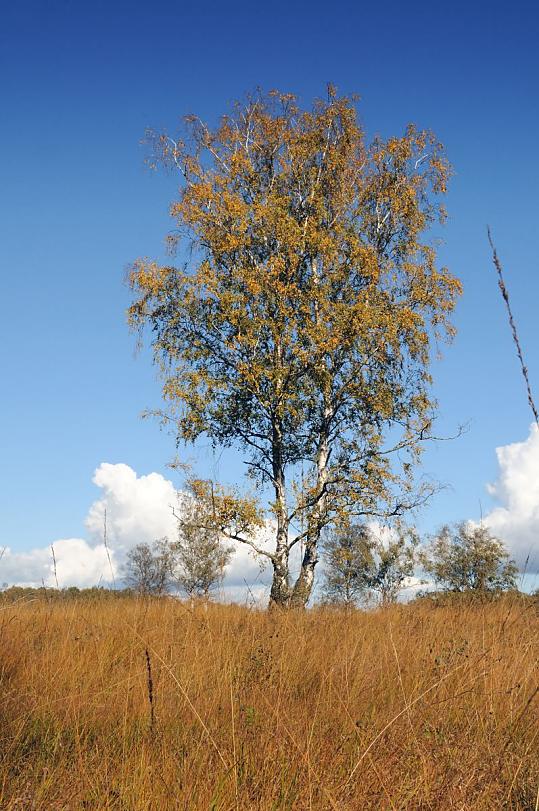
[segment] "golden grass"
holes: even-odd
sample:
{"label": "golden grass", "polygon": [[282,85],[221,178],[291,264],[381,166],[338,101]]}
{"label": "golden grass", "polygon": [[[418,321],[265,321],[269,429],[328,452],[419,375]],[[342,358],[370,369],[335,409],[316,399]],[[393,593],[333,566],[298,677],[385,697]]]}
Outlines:
{"label": "golden grass", "polygon": [[190,606],[173,600],[142,601],[134,598],[91,602],[32,602],[1,606],[0,809],[97,809],[214,811],[310,809],[538,809],[538,604],[516,600],[480,605],[436,607],[418,604],[369,613],[320,610],[285,614],[258,612],[232,606]]}

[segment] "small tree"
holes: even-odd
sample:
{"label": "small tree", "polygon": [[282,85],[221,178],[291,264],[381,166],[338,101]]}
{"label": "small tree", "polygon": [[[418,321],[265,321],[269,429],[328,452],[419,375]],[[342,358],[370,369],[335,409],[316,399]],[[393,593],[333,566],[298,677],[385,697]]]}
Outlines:
{"label": "small tree", "polygon": [[174,557],[174,577],[179,586],[190,596],[208,597],[209,593],[223,578],[224,570],[232,554],[232,550],[224,545],[220,535],[207,515],[203,504],[193,498],[185,498],[182,504],[181,513],[178,517],[178,540],[171,546]]}
{"label": "small tree", "polygon": [[172,551],[167,541],[162,539],[151,546],[147,543],[140,543],[128,552],[124,569],[124,579],[127,585],[142,595],[162,595],[168,591],[171,584],[172,562]]}
{"label": "small tree", "polygon": [[330,535],[324,544],[323,554],[324,560],[324,578],[322,590],[325,602],[341,605],[347,608],[353,607],[365,594],[367,587],[365,577],[365,573],[369,566],[371,556],[369,531],[365,525],[354,525],[344,528],[340,528]]}
{"label": "small tree", "polygon": [[379,537],[373,539],[371,546],[372,560],[367,580],[370,591],[377,595],[379,601],[383,606],[395,602],[407,579],[413,575],[416,561],[416,549],[418,542],[417,538],[413,532],[409,531],[399,531],[395,536],[386,541]]}
{"label": "small tree", "polygon": [[394,536],[385,539],[365,525],[353,525],[334,534],[326,544],[326,565],[323,592],[328,601],[349,606],[357,603],[358,599],[374,594],[383,606],[395,601],[406,579],[413,575],[416,555],[417,538],[409,531],[398,530]]}
{"label": "small tree", "polygon": [[423,565],[427,573],[433,576],[435,582],[448,591],[459,592],[471,591],[481,593],[512,589],[516,588],[517,566],[510,557],[502,541],[492,535],[487,527],[473,525],[467,522],[462,522],[454,526],[444,526],[431,542],[422,558]]}

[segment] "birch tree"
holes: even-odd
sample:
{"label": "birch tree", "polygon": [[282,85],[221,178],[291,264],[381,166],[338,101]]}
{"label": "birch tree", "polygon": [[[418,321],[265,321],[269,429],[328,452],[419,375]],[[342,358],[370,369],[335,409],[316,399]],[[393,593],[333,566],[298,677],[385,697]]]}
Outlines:
{"label": "birch tree", "polygon": [[161,539],[153,544],[141,543],[128,551],[123,569],[124,580],[127,586],[143,596],[155,595],[159,596],[168,592],[171,586],[172,572],[172,554],[167,539]]}
{"label": "birch tree", "polygon": [[221,583],[225,568],[232,555],[232,549],[223,544],[219,529],[214,526],[212,512],[208,517],[205,504],[192,498],[184,498],[181,503],[181,509],[179,513],[174,512],[178,522],[178,539],[170,545],[173,561],[173,571],[175,580],[182,590],[190,597],[200,597],[207,599],[213,589]]}
{"label": "birch tree", "polygon": [[327,602],[350,607],[374,597],[381,606],[386,606],[396,601],[406,582],[414,573],[418,540],[416,533],[412,530],[404,527],[397,527],[385,532],[379,526],[376,530],[363,524],[342,527],[332,534],[324,544],[325,566],[323,584],[323,593]]}
{"label": "birch tree", "polygon": [[516,589],[518,569],[501,540],[492,535],[489,529],[483,526],[475,526],[465,521],[452,526],[444,526],[434,537],[423,554],[423,564],[425,571],[433,577],[437,585],[448,591],[485,593]]}
{"label": "birch tree", "polygon": [[[153,161],[176,172],[181,186],[170,210],[176,228],[168,238],[172,262],[136,261],[129,276],[134,298],[128,315],[133,328],[149,327],[154,354],[163,375],[164,416],[174,427],[178,441],[193,442],[204,435],[216,446],[236,446],[256,487],[254,497],[229,492],[210,482],[192,482],[197,497],[208,499],[214,524],[227,537],[252,548],[272,565],[271,602],[281,606],[305,606],[311,593],[322,531],[334,522],[366,516],[397,515],[424,502],[432,488],[414,485],[413,475],[423,444],[430,436],[435,407],[430,391],[430,363],[433,340],[451,337],[450,315],[461,289],[458,280],[439,264],[428,231],[446,216],[441,201],[450,171],[442,146],[433,135],[410,124],[402,136],[367,142],[352,97],[339,97],[331,86],[326,99],[315,101],[311,109],[301,109],[294,96],[277,92],[258,93],[239,103],[212,128],[193,115],[186,119],[182,139],[153,133]],[[289,559],[294,545],[302,550],[299,575],[291,579]],[[275,528],[272,549],[257,542],[261,526]]]}
{"label": "birch tree", "polygon": [[371,539],[368,528],[364,525],[353,525],[348,527],[338,528],[322,544],[324,568],[322,591],[324,602],[328,604],[342,606],[347,609],[357,606],[360,601],[364,600],[368,587],[365,575],[372,558],[370,546]]}

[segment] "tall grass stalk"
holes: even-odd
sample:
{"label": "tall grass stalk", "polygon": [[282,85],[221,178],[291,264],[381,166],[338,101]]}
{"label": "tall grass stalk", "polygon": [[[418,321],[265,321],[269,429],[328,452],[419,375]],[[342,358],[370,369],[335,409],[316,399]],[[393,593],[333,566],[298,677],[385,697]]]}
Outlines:
{"label": "tall grass stalk", "polygon": [[510,303],[509,293],[504,278],[503,269],[496,250],[491,234],[490,227],[487,227],[488,240],[493,253],[493,263],[498,276],[498,285],[504,301],[508,316],[509,323],[513,340],[515,346],[526,388],[528,403],[532,411],[536,423],[539,428],[539,413],[532,393],[527,366],[524,361],[523,353]]}

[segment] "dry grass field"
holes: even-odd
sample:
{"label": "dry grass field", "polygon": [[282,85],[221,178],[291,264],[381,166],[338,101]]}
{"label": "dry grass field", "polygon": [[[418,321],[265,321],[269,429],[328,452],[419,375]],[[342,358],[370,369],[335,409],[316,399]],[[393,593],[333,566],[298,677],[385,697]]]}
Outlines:
{"label": "dry grass field", "polygon": [[25,601],[0,606],[1,643],[0,806],[3,811],[81,809],[220,811],[310,809],[527,809],[539,809],[538,610],[532,599],[443,607],[417,603],[368,613],[321,610],[282,614],[215,605],[192,607],[171,599],[146,601],[129,598],[97,601]]}

